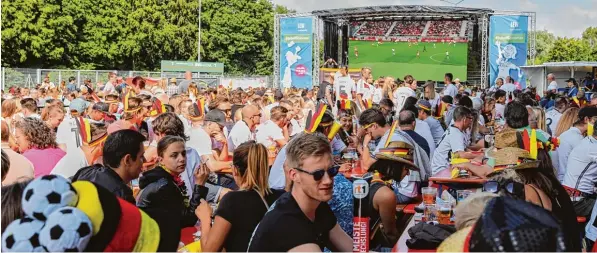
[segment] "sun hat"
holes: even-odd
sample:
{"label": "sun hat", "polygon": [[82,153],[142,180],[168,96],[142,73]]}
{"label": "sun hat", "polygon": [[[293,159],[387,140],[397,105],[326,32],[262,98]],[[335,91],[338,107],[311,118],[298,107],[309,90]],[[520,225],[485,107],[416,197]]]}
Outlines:
{"label": "sun hat", "polygon": [[410,166],[414,170],[419,170],[418,166],[414,164],[413,160],[414,150],[413,146],[405,142],[401,141],[392,141],[384,148],[380,148],[378,153],[376,155],[376,159],[382,159],[391,160],[406,164]]}

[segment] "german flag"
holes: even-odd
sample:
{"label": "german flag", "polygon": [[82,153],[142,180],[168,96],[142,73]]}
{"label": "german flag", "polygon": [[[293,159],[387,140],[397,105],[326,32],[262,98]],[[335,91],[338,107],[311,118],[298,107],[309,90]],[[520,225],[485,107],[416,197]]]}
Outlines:
{"label": "german flag", "polygon": [[193,120],[199,120],[203,118],[205,113],[205,99],[203,98],[199,98],[196,103],[193,104],[194,115],[198,115],[196,116],[190,116],[190,119]]}
{"label": "german flag", "polygon": [[150,113],[150,116],[156,116],[166,112],[166,110],[165,105],[158,99],[156,99],[153,101],[152,110]]}
{"label": "german flag", "polygon": [[439,118],[443,117],[444,114],[447,109],[447,104],[442,101],[441,101],[436,105],[435,112],[434,110],[433,115],[434,117],[439,119]]}
{"label": "german flag", "polygon": [[124,112],[132,113],[137,111],[141,109],[141,107],[140,106],[134,109],[130,109],[129,100],[131,98],[135,96],[134,92],[131,90],[129,90],[125,95],[123,99],[123,102]]}
{"label": "german flag", "polygon": [[94,141],[91,131],[91,126],[89,120],[82,117],[78,117],[76,121],[77,125],[78,128],[83,141],[82,140],[83,144],[92,147],[97,145],[101,143],[107,139],[108,135],[106,132],[104,135],[97,137]]}
{"label": "german flag", "polygon": [[398,121],[394,121],[391,128],[387,139],[384,145],[384,147],[388,147],[389,144],[391,140],[391,138],[393,135],[393,134],[395,131],[398,124]]}
{"label": "german flag", "polygon": [[306,121],[306,126],[305,131],[308,133],[314,133],[321,122],[323,116],[327,108],[327,105],[320,103],[317,107],[314,114],[313,111],[310,111],[308,117]]}
{"label": "german flag", "polygon": [[411,149],[401,148],[382,148],[378,151],[381,153],[389,155],[404,156],[408,155],[408,153],[410,150]]}

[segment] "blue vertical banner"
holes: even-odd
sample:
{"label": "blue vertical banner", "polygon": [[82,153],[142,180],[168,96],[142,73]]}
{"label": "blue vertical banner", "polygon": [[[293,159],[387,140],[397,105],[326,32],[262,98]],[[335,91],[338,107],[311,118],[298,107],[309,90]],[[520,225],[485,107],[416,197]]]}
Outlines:
{"label": "blue vertical banner", "polygon": [[313,50],[313,17],[294,17],[292,18],[280,18],[280,79],[281,87],[287,88],[291,87],[304,88],[312,88],[312,72],[313,68],[312,64]]}
{"label": "blue vertical banner", "polygon": [[519,66],[525,66],[527,58],[528,24],[529,16],[513,16],[509,15],[505,16],[499,15],[490,17],[489,59],[490,73],[490,86],[493,86],[498,78],[502,78],[505,84],[508,76],[512,78],[512,82],[520,89],[526,88],[526,77]]}

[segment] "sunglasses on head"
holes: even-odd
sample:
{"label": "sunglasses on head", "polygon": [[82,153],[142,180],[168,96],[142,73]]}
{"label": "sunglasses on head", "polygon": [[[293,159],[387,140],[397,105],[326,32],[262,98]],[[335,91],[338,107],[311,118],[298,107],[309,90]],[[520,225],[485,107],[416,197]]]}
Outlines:
{"label": "sunglasses on head", "polygon": [[312,172],[306,171],[300,168],[293,168],[299,171],[310,175],[313,176],[313,177],[315,181],[319,181],[322,179],[326,172],[330,177],[331,178],[335,177],[338,174],[340,166],[336,165],[335,165],[327,169],[320,169]]}
{"label": "sunglasses on head", "polygon": [[503,182],[501,183],[497,181],[488,181],[483,184],[483,191],[486,192],[497,193],[501,191],[502,190],[504,190],[510,194],[517,196],[524,196],[524,185],[520,183],[512,181],[508,180],[510,181]]}

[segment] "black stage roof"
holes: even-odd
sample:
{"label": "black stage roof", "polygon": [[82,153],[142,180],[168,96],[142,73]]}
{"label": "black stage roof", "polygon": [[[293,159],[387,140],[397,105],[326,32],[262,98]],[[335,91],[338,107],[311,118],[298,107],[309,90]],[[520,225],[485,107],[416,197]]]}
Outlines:
{"label": "black stage roof", "polygon": [[365,20],[378,19],[382,20],[387,19],[405,19],[409,20],[426,19],[458,19],[469,18],[482,15],[490,14],[494,12],[492,9],[478,8],[472,8],[445,6],[404,5],[393,5],[391,6],[372,6],[352,8],[336,9],[320,10],[312,11],[312,14],[324,20],[330,21],[345,20]]}

